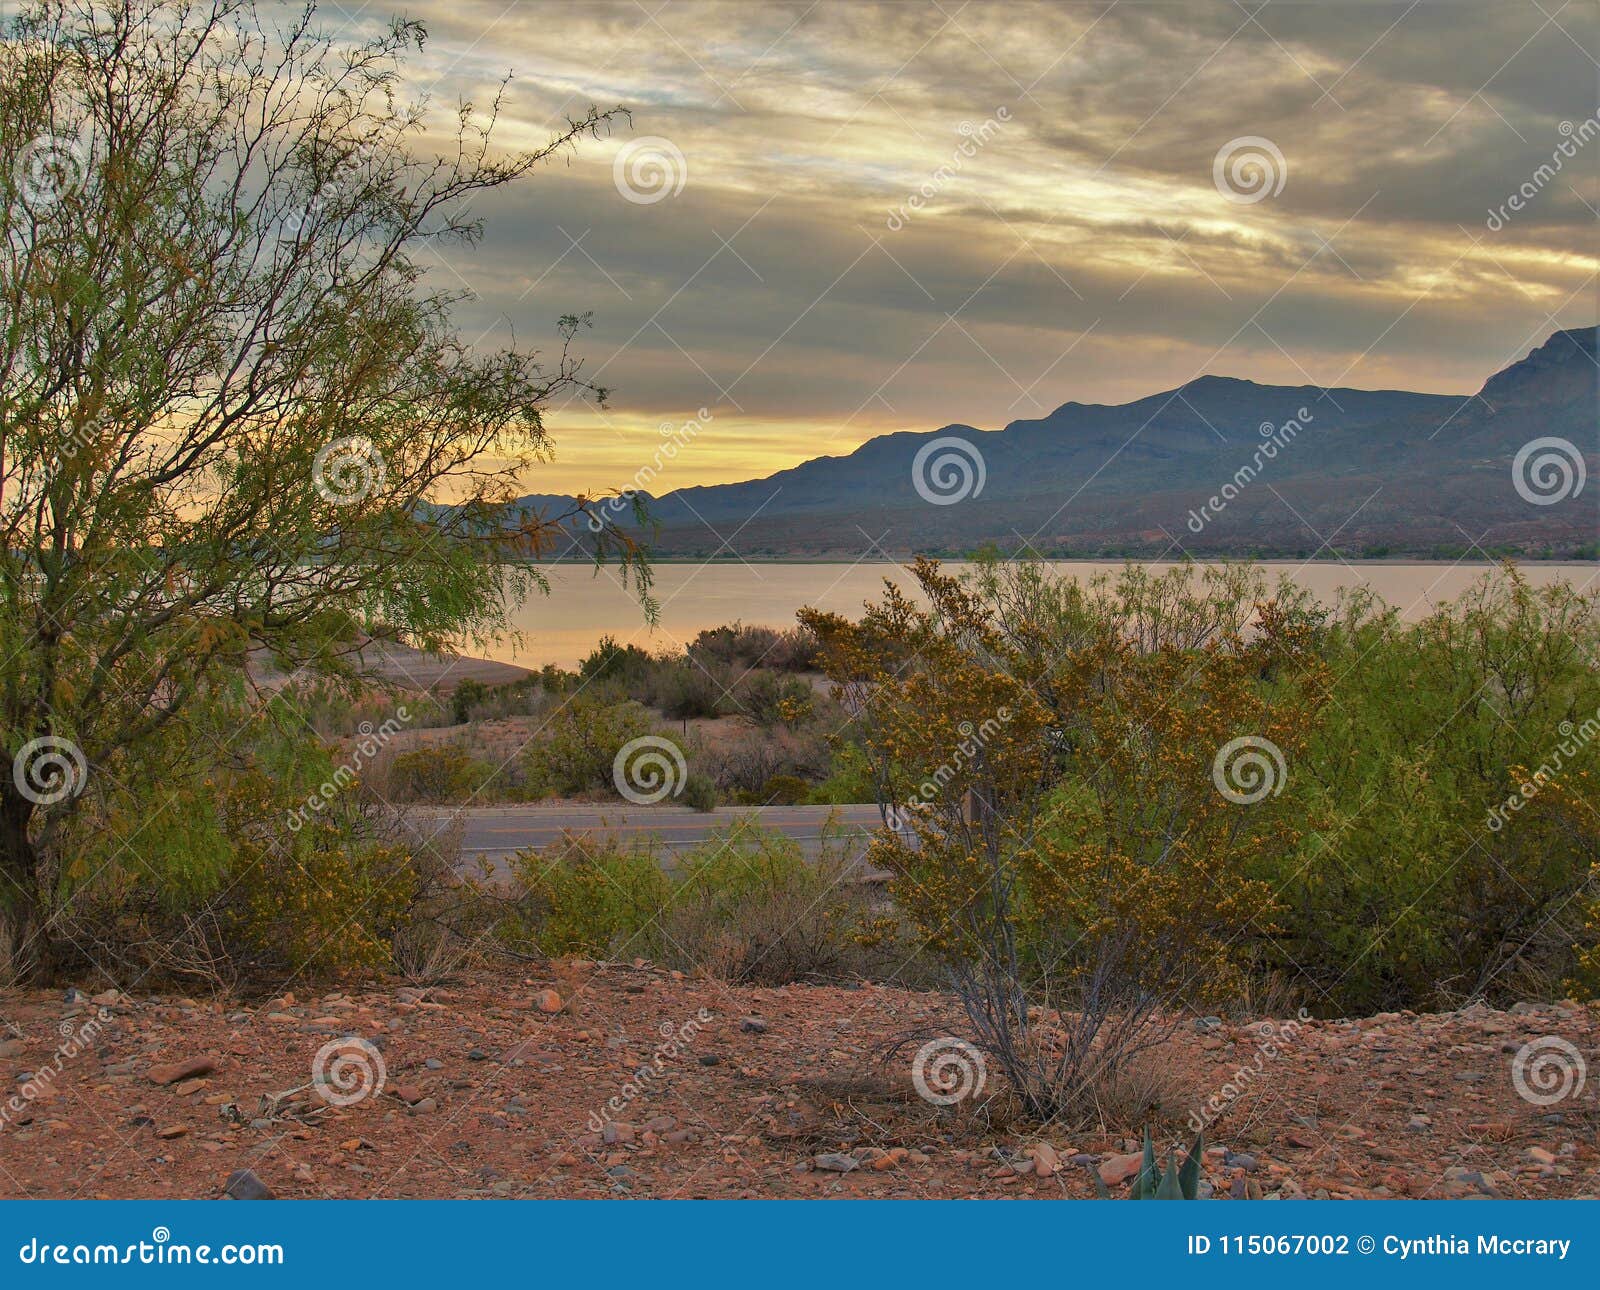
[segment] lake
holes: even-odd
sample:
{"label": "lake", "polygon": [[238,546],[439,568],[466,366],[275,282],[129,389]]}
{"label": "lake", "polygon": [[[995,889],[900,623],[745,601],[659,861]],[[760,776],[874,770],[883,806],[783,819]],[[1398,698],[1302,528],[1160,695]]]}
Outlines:
{"label": "lake", "polygon": [[[886,576],[909,588],[912,581],[903,566],[886,563],[663,563],[656,566],[653,594],[661,610],[657,627],[647,627],[636,599],[621,584],[615,567],[559,566],[549,571],[551,595],[531,598],[514,615],[522,639],[466,648],[464,652],[533,669],[549,663],[572,669],[605,634],[650,650],[680,647],[704,629],[739,620],[751,625],[792,626],[796,610],[805,605],[856,615],[865,600],[879,597]],[[1486,570],[1483,564],[1417,563],[1305,563],[1285,561],[1260,564],[1273,580],[1284,572],[1323,600],[1331,600],[1340,589],[1363,583],[1411,617],[1420,616],[1436,603],[1456,597]],[[1593,587],[1600,571],[1594,564],[1524,564],[1525,575],[1538,586],[1562,579]],[[1123,562],[1052,562],[1055,569],[1082,577],[1120,570]],[[944,568],[958,570],[969,566],[951,561]]]}

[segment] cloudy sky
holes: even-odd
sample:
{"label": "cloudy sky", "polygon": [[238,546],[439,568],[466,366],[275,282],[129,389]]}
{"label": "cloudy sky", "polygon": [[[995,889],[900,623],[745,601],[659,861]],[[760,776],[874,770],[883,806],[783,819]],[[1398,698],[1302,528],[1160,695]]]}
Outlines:
{"label": "cloudy sky", "polygon": [[[412,77],[442,107],[489,97],[501,75],[513,74],[500,141],[510,147],[540,144],[563,116],[621,104],[633,121],[477,209],[489,225],[483,244],[438,262],[435,282],[473,287],[461,328],[484,343],[543,343],[559,313],[593,310],[587,372],[615,390],[607,414],[574,403],[551,416],[559,460],[527,482],[538,492],[625,485],[660,441],[660,427],[708,411],[712,419],[654,488],[750,478],[823,453],[844,453],[874,434],[962,422],[990,429],[1073,401],[1121,403],[1211,372],[1276,383],[1468,392],[1557,327],[1596,323],[1600,140],[1595,120],[1600,9],[1590,0],[1496,0],[1490,3],[1067,3],[643,2],[527,3],[452,1],[400,9],[427,22],[431,40]],[[356,29],[393,11],[348,0],[323,18]]]}

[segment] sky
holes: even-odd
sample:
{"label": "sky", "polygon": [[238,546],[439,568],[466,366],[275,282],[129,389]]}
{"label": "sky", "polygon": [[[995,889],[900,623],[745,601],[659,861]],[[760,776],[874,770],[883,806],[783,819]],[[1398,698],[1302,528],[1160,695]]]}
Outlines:
{"label": "sky", "polygon": [[526,481],[531,492],[620,488],[657,461],[663,430],[695,419],[698,432],[649,486],[652,490],[757,477],[821,454],[843,454],[879,433],[960,423],[991,430],[1071,401],[1121,403],[1212,373],[1275,383],[1469,393],[1558,328],[1596,323],[1600,133],[1596,119],[1600,8],[1589,0],[1500,0],[1494,3],[1179,3],[773,2],[416,3],[402,10],[347,2],[322,10],[325,24],[358,29],[398,12],[424,20],[431,38],[407,76],[443,113],[463,98],[484,104],[510,74],[497,141],[508,149],[541,145],[565,116],[622,105],[632,119],[474,208],[487,227],[479,246],[440,253],[429,282],[475,293],[457,309],[462,335],[482,346],[547,344],[560,313],[593,311],[579,347],[589,376],[613,390],[607,411],[573,401],[550,410],[557,457]]}

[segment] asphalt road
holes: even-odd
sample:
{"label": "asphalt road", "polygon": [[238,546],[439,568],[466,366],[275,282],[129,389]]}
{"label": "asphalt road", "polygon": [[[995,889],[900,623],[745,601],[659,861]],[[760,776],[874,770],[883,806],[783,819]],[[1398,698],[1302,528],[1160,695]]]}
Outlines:
{"label": "asphalt road", "polygon": [[411,815],[412,822],[426,837],[448,830],[456,816],[461,819],[463,858],[485,857],[494,862],[519,850],[558,843],[567,831],[624,840],[653,839],[667,868],[672,868],[671,857],[744,818],[796,840],[807,859],[819,855],[825,835],[848,840],[853,858],[863,854],[868,834],[882,825],[876,805],[727,807],[704,813],[678,806],[537,804],[516,806],[467,808],[457,811],[416,809]]}

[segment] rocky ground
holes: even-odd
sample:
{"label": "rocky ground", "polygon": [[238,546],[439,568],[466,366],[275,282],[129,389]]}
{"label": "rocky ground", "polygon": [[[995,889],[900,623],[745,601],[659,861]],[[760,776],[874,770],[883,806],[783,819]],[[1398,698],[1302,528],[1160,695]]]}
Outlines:
{"label": "rocky ground", "polygon": [[[259,1004],[53,991],[0,993],[0,1194],[9,1197],[327,1197],[1092,1197],[1091,1168],[1117,1188],[1136,1166],[1131,1138],[1030,1124],[1013,1113],[996,1072],[979,1098],[947,1108],[931,1105],[913,1089],[912,1058],[925,1040],[966,1031],[947,997],[880,987],[733,988],[645,966],[572,964],[516,982],[481,976],[426,990],[402,985],[310,997],[287,994]],[[1443,1015],[1386,1014],[1353,1022],[1186,1021],[1156,1056],[1166,1137],[1195,1115],[1207,1118],[1206,1189],[1219,1197],[1575,1197],[1599,1193],[1600,1010],[1524,1003],[1506,1012],[1477,1007]]]}

